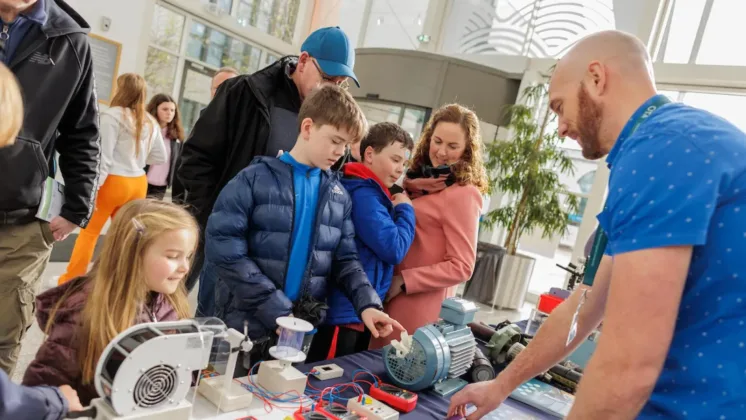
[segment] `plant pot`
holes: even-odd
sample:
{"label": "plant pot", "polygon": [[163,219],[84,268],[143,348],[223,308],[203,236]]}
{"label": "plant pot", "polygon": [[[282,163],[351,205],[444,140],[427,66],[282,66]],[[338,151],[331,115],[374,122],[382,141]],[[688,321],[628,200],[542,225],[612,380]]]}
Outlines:
{"label": "plant pot", "polygon": [[496,281],[497,285],[495,294],[493,297],[492,306],[504,309],[520,309],[523,305],[535,263],[535,259],[524,255],[509,255],[507,254],[503,256],[498,275]]}

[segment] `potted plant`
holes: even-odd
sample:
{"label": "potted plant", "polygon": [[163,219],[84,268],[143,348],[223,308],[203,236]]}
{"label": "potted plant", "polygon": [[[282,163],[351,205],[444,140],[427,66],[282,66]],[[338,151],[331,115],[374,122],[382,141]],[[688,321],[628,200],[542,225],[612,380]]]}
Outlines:
{"label": "potted plant", "polygon": [[518,254],[518,245],[522,236],[540,228],[543,238],[566,234],[570,215],[577,212],[579,208],[578,198],[568,192],[560,180],[559,174],[574,174],[573,162],[560,147],[561,140],[556,130],[549,126],[553,116],[547,104],[547,85],[540,83],[525,88],[523,92],[523,102],[509,107],[509,127],[512,137],[506,141],[495,141],[486,145],[486,167],[488,172],[490,191],[501,191],[512,199],[509,204],[488,212],[482,222],[485,228],[501,227],[507,231],[504,243],[506,253],[501,263],[498,278],[498,288],[495,294],[500,307],[516,309],[523,303],[535,262],[533,258]]}

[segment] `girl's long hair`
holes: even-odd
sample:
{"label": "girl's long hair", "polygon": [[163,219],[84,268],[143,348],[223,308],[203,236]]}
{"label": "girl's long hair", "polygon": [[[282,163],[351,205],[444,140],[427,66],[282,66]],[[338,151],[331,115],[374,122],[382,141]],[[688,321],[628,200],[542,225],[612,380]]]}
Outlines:
{"label": "girl's long hair", "polygon": [[180,113],[178,105],[170,95],[164,94],[157,94],[151,99],[147,107],[147,112],[149,113],[159,122],[157,109],[163,103],[173,103],[175,106],[175,112],[173,120],[167,125],[168,135],[172,140],[185,140],[184,130],[180,118]]}
{"label": "girl's long hair", "polygon": [[410,170],[416,171],[425,165],[432,165],[429,156],[430,143],[435,128],[439,122],[446,122],[459,124],[466,134],[466,147],[460,161],[450,167],[459,185],[474,185],[483,193],[487,192],[488,183],[482,155],[482,142],[478,117],[473,111],[459,104],[447,104],[434,111],[422,133],[410,163]]}
{"label": "girl's long hair", "polygon": [[[151,293],[144,280],[145,273],[144,260],[146,252],[158,236],[173,230],[188,229],[198,238],[199,231],[196,221],[186,210],[172,203],[144,199],[129,202],[119,210],[108,231],[100,254],[88,275],[86,282],[92,283],[82,312],[80,330],[76,332],[79,360],[84,384],[92,383],[98,361],[105,347],[120,333],[133,325],[147,303]],[[164,296],[181,319],[190,317],[186,289],[183,282],[174,294]],[[81,281],[79,285],[72,285],[51,312],[46,328],[48,334],[58,310],[68,296],[85,285]]]}
{"label": "girl's long hair", "polygon": [[152,129],[152,121],[146,112],[145,104],[146,102],[147,88],[145,79],[141,76],[133,73],[125,73],[117,78],[115,94],[111,101],[110,107],[123,107],[125,117],[131,125],[134,131],[136,156],[139,156],[140,150],[140,138],[143,128],[147,126]]}

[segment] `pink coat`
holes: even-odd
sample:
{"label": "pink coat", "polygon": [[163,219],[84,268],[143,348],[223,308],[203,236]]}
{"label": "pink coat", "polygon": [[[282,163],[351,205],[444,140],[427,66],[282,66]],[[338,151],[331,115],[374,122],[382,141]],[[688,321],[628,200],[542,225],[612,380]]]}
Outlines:
{"label": "pink coat", "polygon": [[[404,326],[410,335],[418,328],[429,323],[437,321],[443,300],[454,295],[458,285],[470,279],[475,265],[479,219],[483,202],[481,195],[477,187],[454,185],[436,193],[422,196],[413,200],[416,218],[416,228],[414,241],[402,263],[396,268],[395,273],[403,277],[407,294],[402,293],[385,305],[386,312]],[[388,344],[391,340],[400,338],[395,334],[383,339],[372,339],[371,348],[376,349]]]}

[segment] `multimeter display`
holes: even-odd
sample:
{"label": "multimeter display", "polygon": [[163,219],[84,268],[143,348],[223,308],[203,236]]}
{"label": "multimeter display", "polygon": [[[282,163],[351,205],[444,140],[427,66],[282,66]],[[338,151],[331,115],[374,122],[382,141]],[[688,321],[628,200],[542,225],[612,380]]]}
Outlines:
{"label": "multimeter display", "polygon": [[383,384],[378,388],[382,391],[393,396],[401,398],[408,400],[417,397],[417,395],[409,391],[387,384]]}
{"label": "multimeter display", "polygon": [[370,390],[370,396],[375,399],[382,402],[399,411],[406,413],[411,412],[416,406],[418,397],[417,394],[388,384],[381,384],[377,387],[373,386]]}

